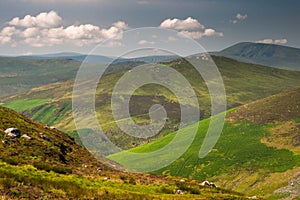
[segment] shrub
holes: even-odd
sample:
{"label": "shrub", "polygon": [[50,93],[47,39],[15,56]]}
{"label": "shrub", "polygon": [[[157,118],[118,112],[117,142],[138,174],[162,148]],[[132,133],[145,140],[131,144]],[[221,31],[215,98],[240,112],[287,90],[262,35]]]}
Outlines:
{"label": "shrub", "polygon": [[14,179],[10,178],[2,178],[4,179],[0,179],[0,185],[2,185],[3,186],[5,190],[7,190],[13,187],[15,182],[14,183]]}
{"label": "shrub", "polygon": [[187,190],[192,194],[200,194],[200,190],[197,188],[192,187]]}
{"label": "shrub", "polygon": [[47,164],[39,163],[34,163],[34,167],[40,170],[44,170],[48,172],[52,171],[56,173],[63,174],[70,174],[72,173],[72,169],[68,168],[69,167],[59,166],[51,166]]}
{"label": "shrub", "polygon": [[165,186],[161,186],[163,187],[160,187],[159,191],[160,193],[169,194],[173,194],[174,193],[173,189],[169,188]]}
{"label": "shrub", "polygon": [[120,175],[120,179],[125,182],[127,180],[126,176],[122,175]]}
{"label": "shrub", "polygon": [[18,165],[18,162],[13,159],[5,157],[2,157],[1,160],[11,165]]}
{"label": "shrub", "polygon": [[136,182],[134,178],[132,177],[130,177],[129,182],[129,184],[136,185]]}
{"label": "shrub", "polygon": [[41,163],[34,163],[33,166],[38,169],[40,170],[44,170],[45,171],[50,172],[52,167],[50,165]]}
{"label": "shrub", "polygon": [[68,168],[69,167],[58,166],[54,166],[53,168],[52,166],[52,171],[53,171],[60,174],[71,174],[72,173],[72,169]]}

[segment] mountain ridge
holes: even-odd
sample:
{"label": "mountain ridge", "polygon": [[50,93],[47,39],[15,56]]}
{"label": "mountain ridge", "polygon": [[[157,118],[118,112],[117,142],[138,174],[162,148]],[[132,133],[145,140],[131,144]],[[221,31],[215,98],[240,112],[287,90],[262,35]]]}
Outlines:
{"label": "mountain ridge", "polygon": [[212,53],[213,54],[227,57],[235,59],[240,61],[264,65],[279,68],[291,70],[300,70],[300,49],[292,47],[285,46],[274,44],[255,43],[249,42],[240,42],[222,50],[221,51]]}

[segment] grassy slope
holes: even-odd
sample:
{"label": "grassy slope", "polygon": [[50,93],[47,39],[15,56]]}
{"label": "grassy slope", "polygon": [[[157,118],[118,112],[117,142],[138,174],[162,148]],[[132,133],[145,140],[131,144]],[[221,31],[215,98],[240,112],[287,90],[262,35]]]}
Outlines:
{"label": "grassy slope", "polygon": [[[9,199],[11,198],[16,199],[22,198],[31,199],[35,198],[44,199],[89,199],[93,198],[106,199],[174,199],[179,198],[173,193],[177,189],[182,189],[185,194],[180,196],[183,199],[241,199],[246,198],[242,195],[228,190],[207,188],[201,187],[199,182],[188,179],[183,183],[178,182],[179,178],[169,178],[143,174],[122,172],[113,170],[106,167],[94,158],[83,148],[79,146],[67,135],[55,129],[44,128],[43,124],[32,121],[17,113],[7,108],[0,107],[0,140],[9,140],[9,145],[0,143],[0,198]],[[33,140],[27,140],[23,138],[17,139],[8,138],[8,136],[2,131],[9,127],[18,127],[22,132],[27,134],[34,138]],[[40,132],[50,138],[50,142],[42,140],[39,136]],[[97,172],[98,166],[103,169],[101,173]],[[110,180],[104,180],[104,177],[110,177]],[[87,165],[87,168],[82,167],[82,164]]]}
{"label": "grassy slope", "polygon": [[49,101],[51,99],[17,99],[19,100],[12,101],[6,104],[1,105],[8,108],[11,108],[18,112],[22,113],[23,112],[27,110],[30,110],[36,107],[43,105]]}
{"label": "grassy slope", "polygon": [[0,69],[1,73],[0,78],[0,97],[2,97],[22,91],[28,90],[32,88],[40,86],[45,84],[68,80],[74,78],[80,65],[80,62],[76,62],[68,59],[40,59],[38,60],[26,58],[12,58],[0,57]]}
{"label": "grassy slope", "polygon": [[[231,59],[220,57],[213,57],[223,77],[227,94],[228,107],[233,107],[243,104],[289,89],[300,86],[299,76],[300,72],[289,71],[271,68],[263,66],[243,63],[235,61]],[[55,126],[76,136],[76,133],[72,132],[75,128],[72,118],[71,104],[72,92],[72,81],[67,81],[43,86],[34,89],[28,92],[25,92],[4,100],[6,102],[21,100],[15,107],[22,106],[22,99],[47,99],[51,98],[51,101],[31,109],[25,111],[24,114],[35,120]],[[180,109],[175,96],[168,90],[164,88],[151,85],[147,85],[137,90],[132,98],[131,114],[140,117],[134,117],[140,124],[147,122],[148,118],[147,114],[149,107],[155,103],[159,103],[165,106],[169,112],[169,122],[158,137],[165,135],[174,130],[178,121],[180,114]],[[123,133],[117,128],[110,110],[110,96],[114,85],[125,72],[120,70],[119,72],[108,74],[102,78],[97,91],[96,109],[100,111],[99,120],[111,140],[123,148],[130,148],[137,144],[143,144],[149,142],[148,140],[137,139]],[[204,118],[210,115],[210,98],[206,86],[201,77],[190,65],[182,60],[165,63],[165,64],[171,66],[177,70],[189,80],[195,91],[199,99],[200,109]],[[115,137],[116,133],[119,137]]]}
{"label": "grassy slope", "polygon": [[[282,93],[242,106],[235,110],[227,114],[227,119],[221,136],[218,142],[212,151],[203,159],[198,159],[198,153],[209,124],[209,119],[203,120],[199,123],[199,130],[193,143],[183,156],[165,168],[155,172],[159,174],[168,174],[180,176],[191,177],[202,180],[207,179],[215,181],[219,184],[224,187],[251,194],[257,194],[271,197],[275,190],[288,184],[289,180],[293,177],[300,168],[300,157],[299,150],[300,146],[299,129],[300,106],[300,88]],[[129,150],[135,152],[147,152],[159,149],[170,141],[175,134],[173,133],[154,142]],[[125,165],[130,165],[123,156],[121,151],[121,153],[109,156],[110,158]],[[290,124],[285,130],[281,126],[286,127],[286,123]],[[280,135],[275,131],[281,130]]]}

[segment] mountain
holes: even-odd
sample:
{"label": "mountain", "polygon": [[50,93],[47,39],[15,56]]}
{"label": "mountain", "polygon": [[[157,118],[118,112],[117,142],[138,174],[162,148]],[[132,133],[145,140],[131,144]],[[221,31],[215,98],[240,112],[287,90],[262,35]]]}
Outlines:
{"label": "mountain", "polygon": [[296,70],[300,71],[300,49],[284,46],[272,44],[253,43],[247,42],[243,42],[234,45],[214,54],[226,57],[235,59],[239,61],[244,62],[259,64],[273,67],[291,70]]}
{"label": "mountain", "polygon": [[[6,96],[31,89],[46,84],[70,80],[75,78],[78,70],[82,62],[75,61],[70,58],[55,58],[51,59],[43,58],[22,58],[4,57],[0,57],[0,99]],[[122,60],[125,62],[118,62],[110,64],[105,73],[111,73],[122,70],[128,70],[138,65],[145,64],[144,62],[138,61],[128,61]],[[97,63],[97,59],[101,58],[97,56],[94,61],[94,57],[89,57],[89,62],[93,63],[93,61]],[[105,65],[100,63],[99,65],[104,67]]]}
{"label": "mountain", "polygon": [[[180,107],[177,97],[167,89],[156,85],[146,85],[136,90],[131,99],[131,115],[139,124],[149,123],[148,111],[151,105],[159,103],[166,108],[168,115],[167,123],[161,132],[153,138],[143,139],[138,139],[127,134],[117,127],[111,112],[111,94],[114,86],[127,70],[109,72],[101,78],[96,94],[96,108],[98,111],[98,119],[110,140],[124,149],[128,149],[140,144],[144,144],[175,131],[180,119]],[[227,96],[228,108],[236,107],[292,88],[300,87],[299,72],[279,69],[253,64],[239,62],[235,60],[218,56],[214,56],[213,58],[221,73],[224,81]],[[72,101],[73,79],[65,82],[59,82],[47,85],[40,86],[29,91],[19,93],[3,99],[3,106],[11,108],[33,119],[55,127],[66,132],[74,137],[79,144],[80,142],[76,130],[72,116]],[[163,63],[172,67],[185,77],[190,83],[198,96],[201,113],[201,119],[206,118],[210,116],[210,97],[205,83],[202,78],[192,66],[182,59]],[[119,69],[127,69],[134,66],[124,63],[116,63],[115,66]],[[165,77],[172,79],[175,77]]]}
{"label": "mountain", "polygon": [[41,59],[62,59],[62,58],[66,59],[70,59],[76,61],[82,62],[84,61],[87,63],[96,63],[101,64],[115,62],[113,63],[130,62],[143,62],[148,63],[168,61],[180,58],[177,56],[160,55],[152,56],[148,56],[129,58],[116,58],[99,55],[89,55],[70,52],[62,52],[60,53],[47,54],[37,55],[33,55],[19,56],[16,58],[20,58]]}
{"label": "mountain", "polygon": [[66,58],[78,56],[80,56],[83,54],[72,52],[59,52],[61,53],[56,53],[44,54],[30,55],[16,56],[19,58],[30,58],[34,59],[51,58]]}
{"label": "mountain", "polygon": [[137,58],[120,58],[115,60],[112,58],[96,55],[90,55],[86,61],[86,56],[88,56],[75,53],[60,53],[56,54],[51,54],[15,57],[0,57],[0,98],[23,91],[25,91],[46,84],[74,79],[81,64],[85,59],[85,63],[104,65],[106,63],[111,63],[105,73],[110,73],[127,69],[127,70],[131,69],[135,66],[151,62],[158,62],[171,60],[177,57],[169,56],[153,56]]}
{"label": "mountain", "polygon": [[40,60],[25,58],[20,58],[0,57],[0,94],[0,98],[7,95],[16,93],[22,91],[28,90],[32,88],[51,83],[68,80],[74,78],[81,63],[72,60],[66,59],[40,59]]}
{"label": "mountain", "polygon": [[[19,58],[23,58],[40,59],[70,59],[75,61],[82,62],[86,59],[87,55],[83,54],[76,53],[70,52],[64,52],[60,53],[46,54],[38,55],[20,56],[19,57]],[[108,57],[99,55],[89,55],[89,62],[92,63],[109,63],[113,61],[113,58]]]}
{"label": "mountain", "polygon": [[[155,172],[158,174],[168,174],[174,176],[180,176],[212,180],[223,187],[245,193],[249,195],[258,195],[273,199],[288,197],[291,199],[299,197],[300,181],[299,177],[300,161],[300,87],[286,92],[281,93],[256,101],[250,103],[228,111],[224,128],[221,136],[215,146],[206,157],[199,159],[198,154],[205,135],[209,126],[210,119],[206,119],[193,126],[199,126],[198,131],[193,143],[181,157],[168,166]],[[131,152],[142,153],[151,152],[159,149],[170,142],[177,133],[173,133],[148,144],[137,147],[129,150]],[[123,152],[108,156],[107,157],[121,164],[128,167],[132,166],[132,162],[123,156]],[[152,160],[135,160],[136,163],[142,162],[145,165]],[[189,126],[184,130],[187,138],[189,136]],[[182,141],[177,141],[179,148]],[[168,155],[164,155],[164,159],[168,159]],[[176,149],[169,153],[176,152]]]}
{"label": "mountain", "polygon": [[[74,142],[73,139],[64,133],[40,123],[32,121],[14,111],[6,108],[0,107],[0,138],[2,142],[0,144],[0,197],[3,199],[174,199],[179,198],[175,191],[179,189],[183,192],[180,196],[180,199],[247,199],[245,196],[239,193],[219,188],[202,187],[198,180],[185,179],[181,182],[179,177],[170,178],[148,174],[132,173],[117,171],[107,167],[97,160],[85,149]],[[13,138],[3,131],[12,127],[18,128],[21,133],[22,137],[18,138]],[[28,136],[23,137],[24,133]]]}

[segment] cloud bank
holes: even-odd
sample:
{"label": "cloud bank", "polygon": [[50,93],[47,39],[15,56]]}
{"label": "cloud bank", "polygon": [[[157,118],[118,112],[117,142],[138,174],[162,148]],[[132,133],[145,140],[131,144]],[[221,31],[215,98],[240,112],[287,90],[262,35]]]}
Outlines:
{"label": "cloud bank", "polygon": [[[7,22],[5,27],[0,32],[0,44],[7,44],[12,46],[23,45],[27,45],[35,47],[47,47],[57,45],[67,45],[69,44],[77,46],[96,44],[108,39],[113,39],[109,46],[121,46],[120,40],[122,39],[124,31],[129,28],[127,24],[121,20],[114,23],[109,27],[105,28],[92,24],[84,24],[74,25],[76,24],[65,26],[64,24],[64,20],[57,12],[53,11],[39,13],[35,16],[29,15],[22,17],[16,17]],[[218,32],[211,28],[205,28],[198,20],[191,17],[182,20],[177,18],[164,20],[158,27],[172,29],[178,31],[180,36],[189,37],[195,39],[199,39],[203,37],[209,37],[213,36],[220,37],[224,36],[222,32]],[[151,41],[142,40],[138,43],[141,45],[147,45],[152,44]]]}
{"label": "cloud bank", "polygon": [[9,44],[16,45],[17,43],[26,44],[36,47],[40,47],[57,45],[64,44],[73,44],[77,46],[82,46],[88,44],[95,44],[105,40],[112,38],[118,40],[122,38],[123,32],[124,30],[128,29],[128,25],[124,21],[119,21],[114,23],[108,28],[102,28],[96,25],[90,24],[63,26],[63,19],[54,11],[40,13],[35,16],[27,15],[23,18],[15,17],[11,21],[7,22],[7,26],[1,30],[0,35],[0,44]]}

